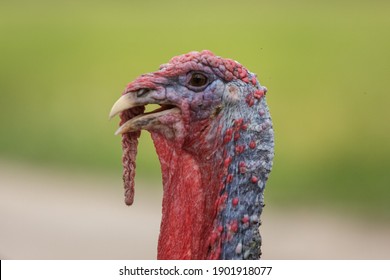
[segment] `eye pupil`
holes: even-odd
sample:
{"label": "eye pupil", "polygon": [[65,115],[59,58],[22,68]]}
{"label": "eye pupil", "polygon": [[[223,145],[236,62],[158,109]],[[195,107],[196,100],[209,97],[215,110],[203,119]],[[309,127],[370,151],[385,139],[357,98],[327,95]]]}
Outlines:
{"label": "eye pupil", "polygon": [[193,73],[189,82],[190,85],[195,87],[199,87],[204,86],[207,82],[208,80],[206,76],[200,73]]}

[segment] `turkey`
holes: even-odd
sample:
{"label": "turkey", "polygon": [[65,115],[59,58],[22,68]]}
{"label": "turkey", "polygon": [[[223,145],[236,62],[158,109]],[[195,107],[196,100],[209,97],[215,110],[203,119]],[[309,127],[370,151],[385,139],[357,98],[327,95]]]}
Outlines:
{"label": "turkey", "polygon": [[[158,71],[142,75],[129,84],[110,112],[110,119],[120,113],[120,126],[116,133],[122,135],[123,160],[123,178],[125,190],[125,204],[132,205],[134,197],[135,162],[138,140],[141,130],[150,131],[161,166],[163,187],[162,218],[158,243],[157,259],[259,259],[261,255],[260,217],[264,204],[263,192],[271,169],[274,155],[274,133],[270,115],[265,98],[266,88],[261,86],[255,75],[236,61],[215,56],[212,52],[205,50],[200,52],[192,52],[172,58],[167,64],[161,65]],[[153,111],[144,113],[147,104],[158,104],[159,108]]]}

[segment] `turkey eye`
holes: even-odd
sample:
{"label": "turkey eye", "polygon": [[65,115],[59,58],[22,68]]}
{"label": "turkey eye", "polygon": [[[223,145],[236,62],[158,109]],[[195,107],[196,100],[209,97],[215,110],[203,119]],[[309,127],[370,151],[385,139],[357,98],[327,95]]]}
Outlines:
{"label": "turkey eye", "polygon": [[201,87],[207,84],[208,80],[208,78],[204,75],[200,73],[193,73],[189,81],[189,84],[192,86],[197,87]]}

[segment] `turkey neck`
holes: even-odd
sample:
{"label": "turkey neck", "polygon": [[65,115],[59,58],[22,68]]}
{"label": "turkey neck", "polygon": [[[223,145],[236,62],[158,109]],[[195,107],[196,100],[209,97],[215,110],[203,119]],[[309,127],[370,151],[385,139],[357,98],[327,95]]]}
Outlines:
{"label": "turkey neck", "polygon": [[[243,116],[240,112],[244,110],[231,111],[227,114],[223,114],[224,119],[217,118],[213,124],[204,129],[191,129],[192,138],[183,144],[168,140],[158,133],[151,133],[158,155],[162,170],[164,192],[163,197],[162,218],[158,248],[158,259],[259,259],[261,254],[261,238],[259,230],[260,218],[264,204],[263,192],[272,164],[274,147],[272,123],[264,98],[259,105],[259,112],[252,111]],[[198,126],[205,127],[203,123]]]}
{"label": "turkey neck", "polygon": [[221,154],[218,152],[214,153],[213,158],[207,161],[200,162],[194,155],[176,146],[175,142],[168,141],[158,134],[152,134],[162,169],[163,189],[162,216],[158,246],[158,259],[206,259],[208,251],[208,241],[214,222],[215,214],[215,205],[218,195],[219,185],[221,180],[222,166],[216,162],[216,155]]}

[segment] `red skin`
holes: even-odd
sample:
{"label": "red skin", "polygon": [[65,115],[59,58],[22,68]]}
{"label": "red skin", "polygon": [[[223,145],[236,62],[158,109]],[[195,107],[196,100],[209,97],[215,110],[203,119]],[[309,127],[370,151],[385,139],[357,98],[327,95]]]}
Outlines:
{"label": "red skin", "polygon": [[[223,173],[215,169],[217,165],[212,161],[208,162],[200,161],[192,154],[182,149],[176,142],[168,141],[160,134],[156,133],[152,133],[152,137],[156,145],[157,153],[161,163],[163,178],[164,193],[163,196],[162,220],[158,245],[158,259],[209,259],[208,252],[209,243],[204,241],[209,240],[213,227],[214,218],[217,210],[214,202],[218,199],[219,188],[222,178],[214,175]],[[224,169],[223,165],[219,165],[219,169]],[[202,173],[199,170],[208,171]]]}

